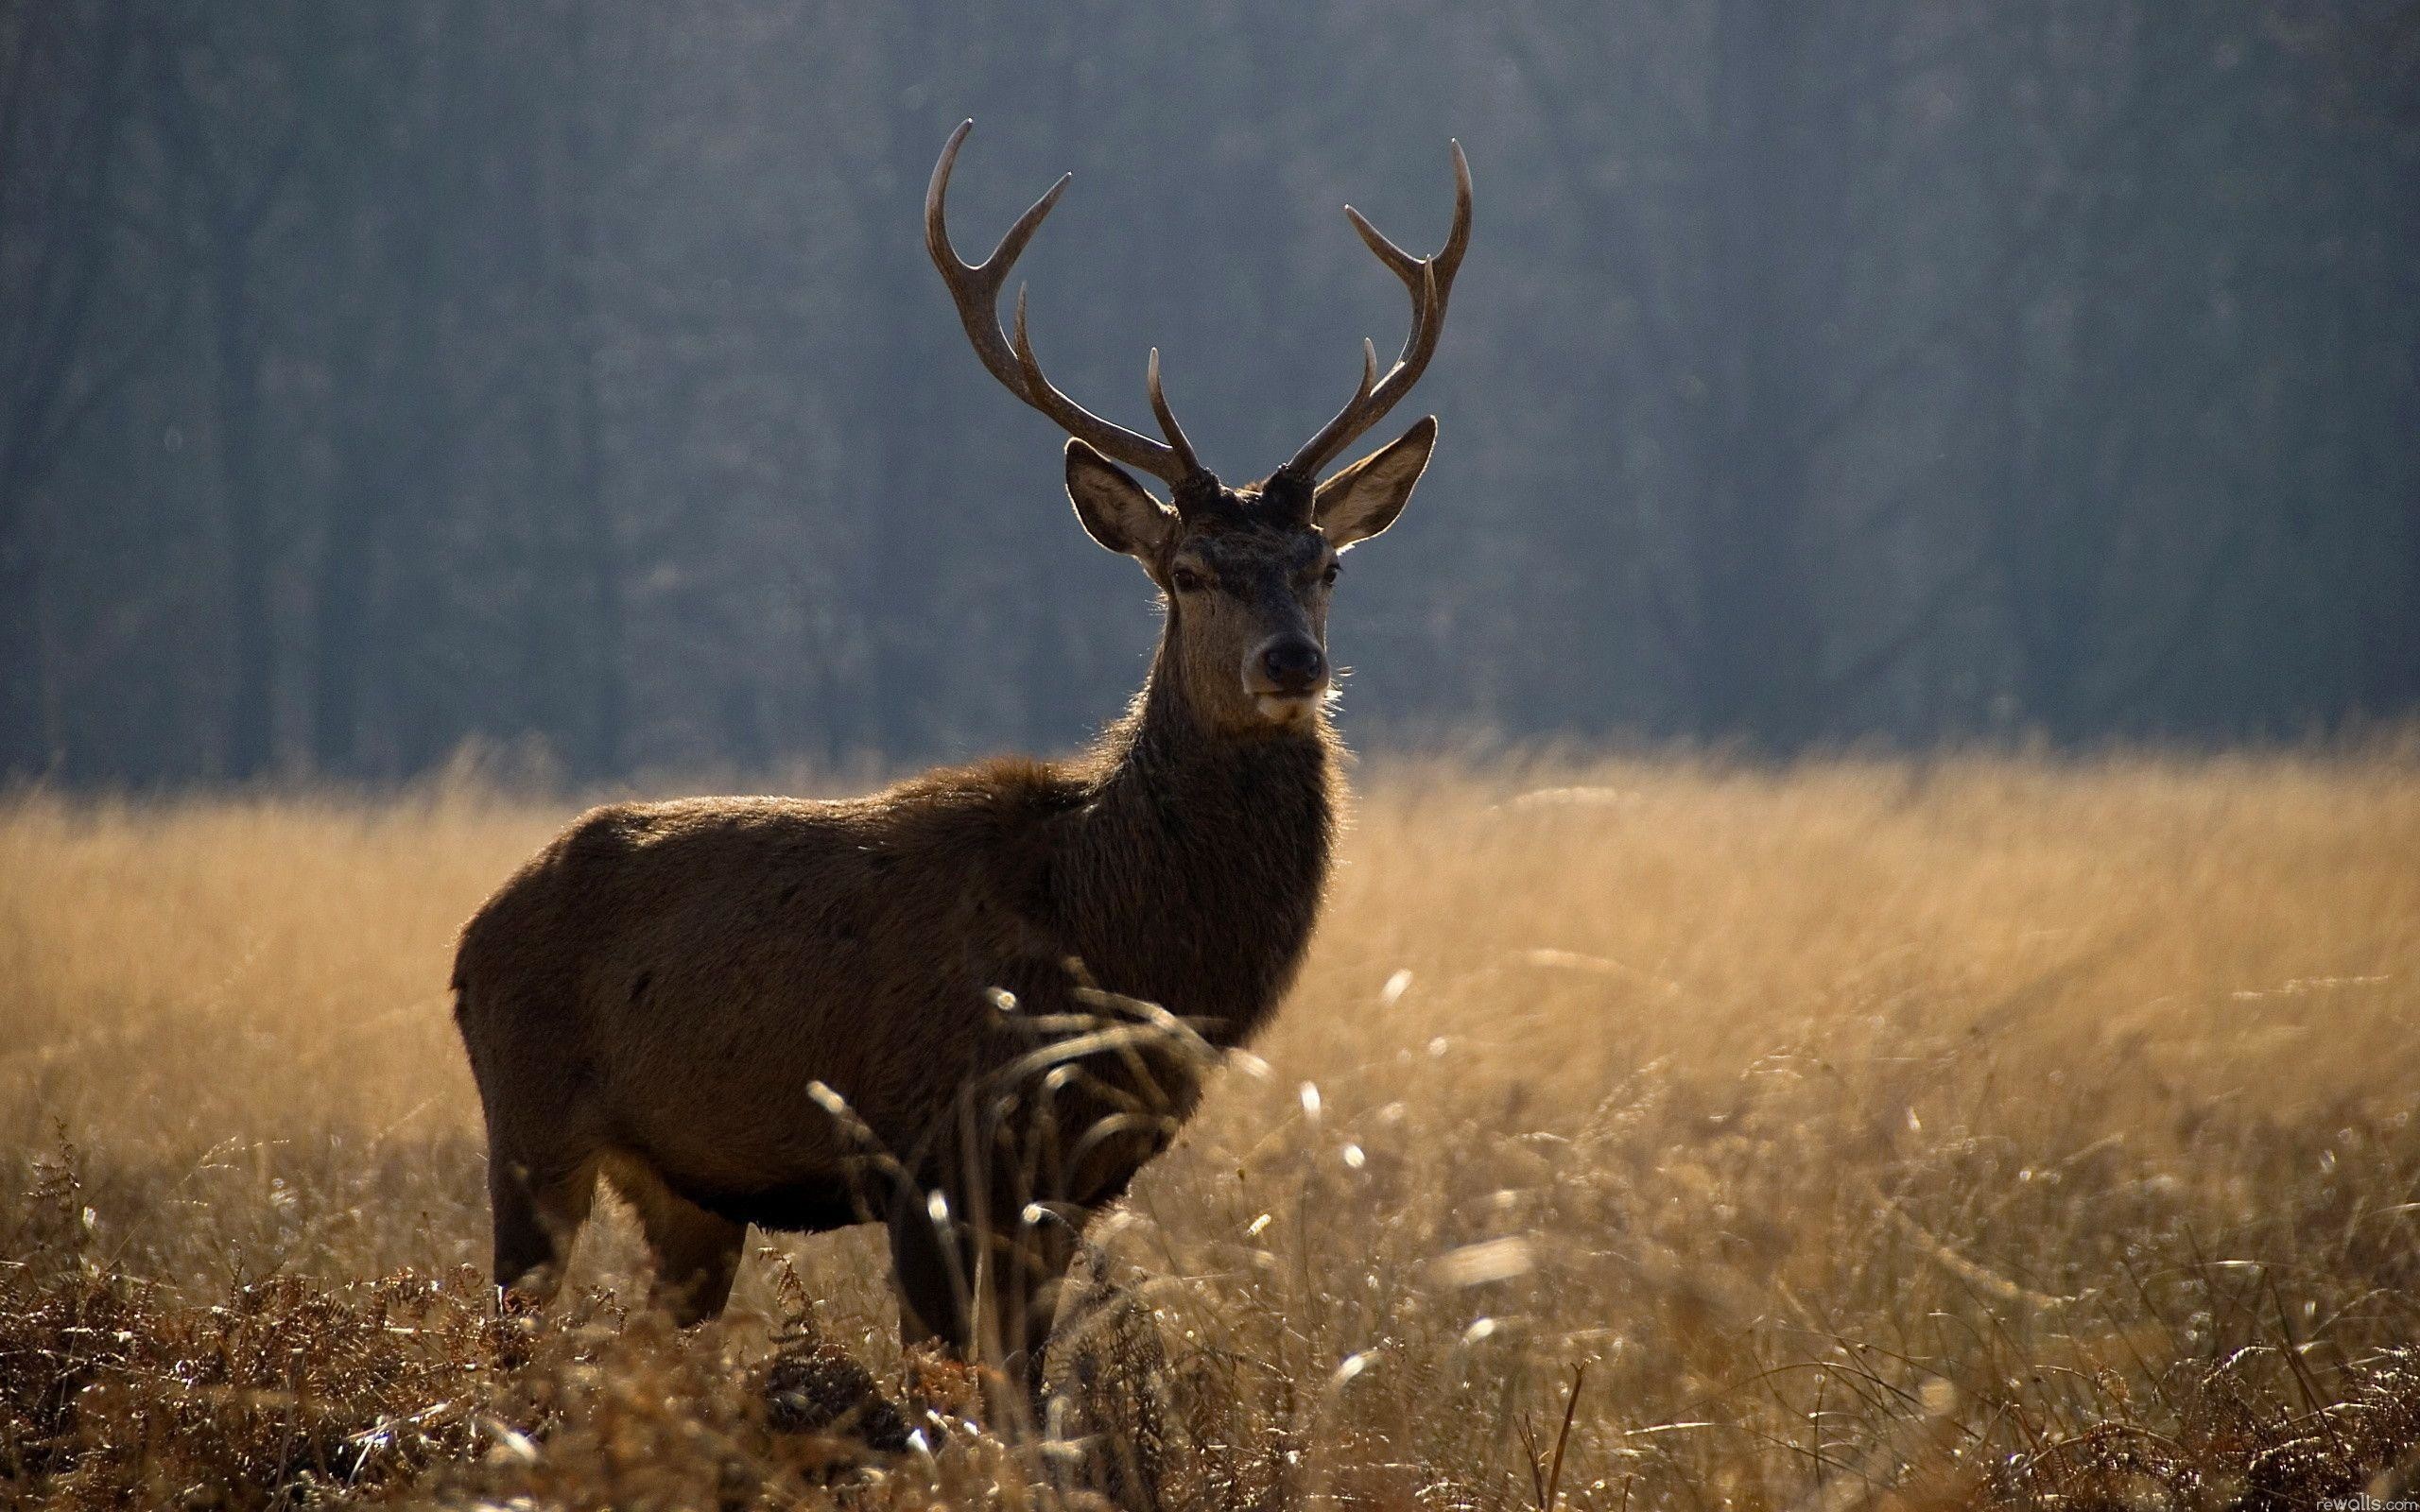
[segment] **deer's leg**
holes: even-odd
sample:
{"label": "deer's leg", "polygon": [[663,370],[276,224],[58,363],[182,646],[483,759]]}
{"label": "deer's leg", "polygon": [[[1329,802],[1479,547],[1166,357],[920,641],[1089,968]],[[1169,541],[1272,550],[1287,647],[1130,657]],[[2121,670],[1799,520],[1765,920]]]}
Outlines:
{"label": "deer's leg", "polygon": [[497,1152],[491,1154],[489,1179],[493,1232],[493,1274],[495,1284],[509,1300],[540,1305],[551,1300],[562,1285],[574,1242],[591,1209],[596,1172],[593,1160],[580,1160],[553,1170]]}
{"label": "deer's leg", "polygon": [[718,1315],[726,1306],[744,1253],[747,1226],[703,1209],[671,1190],[654,1172],[616,1169],[615,1181],[635,1206],[655,1263],[649,1300],[667,1309],[677,1324],[684,1328]]}
{"label": "deer's leg", "polygon": [[1029,1208],[1009,1230],[988,1237],[991,1252],[983,1279],[983,1307],[988,1332],[996,1341],[1004,1372],[1022,1389],[1037,1422],[1044,1420],[1043,1378],[1046,1348],[1052,1332],[1064,1279],[1074,1259],[1080,1225],[1070,1225],[1064,1212]]}
{"label": "deer's leg", "polygon": [[888,1219],[895,1285],[899,1296],[903,1347],[938,1342],[964,1358],[973,1356],[975,1341],[971,1316],[972,1289],[976,1280],[974,1260],[959,1225],[945,1216],[936,1218],[924,1200],[906,1194],[893,1204]]}
{"label": "deer's leg", "polygon": [[890,1218],[894,1273],[900,1294],[902,1345],[939,1344],[962,1359],[996,1365],[1034,1422],[1043,1421],[1043,1358],[1054,1321],[1061,1281],[1072,1258],[1072,1245],[1027,1224],[1008,1232],[979,1231],[960,1223],[935,1223],[922,1203],[902,1203]]}

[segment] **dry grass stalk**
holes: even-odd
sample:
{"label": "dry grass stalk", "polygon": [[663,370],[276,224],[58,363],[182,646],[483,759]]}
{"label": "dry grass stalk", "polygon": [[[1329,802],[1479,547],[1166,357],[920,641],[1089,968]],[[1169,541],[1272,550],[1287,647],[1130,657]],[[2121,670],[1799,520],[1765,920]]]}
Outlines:
{"label": "dry grass stalk", "polygon": [[[2245,757],[2186,761],[1836,763],[1775,774],[1678,762],[1530,768],[1398,764],[1369,775],[1324,927],[1258,1076],[1229,1072],[1100,1243],[1101,1309],[1072,1322],[1063,1371],[1099,1396],[1063,1415],[1101,1452],[1080,1465],[975,1427],[982,1383],[899,1354],[873,1236],[770,1243],[748,1263],[734,1317],[684,1336],[626,1304],[637,1255],[627,1221],[591,1237],[559,1312],[497,1320],[481,1279],[483,1180],[471,1091],[441,993],[450,933],[491,881],[562,818],[529,803],[439,790],[379,805],[307,798],[147,804],[19,796],[0,813],[0,1494],[46,1505],[1068,1506],[1116,1498],[1170,1506],[1703,1508],[2288,1506],[2411,1486],[2420,1437],[2420,1144],[2411,1121],[2420,946],[2420,785],[2407,758]],[[1518,1405],[1579,1368],[1552,1454],[1524,1447]]]}

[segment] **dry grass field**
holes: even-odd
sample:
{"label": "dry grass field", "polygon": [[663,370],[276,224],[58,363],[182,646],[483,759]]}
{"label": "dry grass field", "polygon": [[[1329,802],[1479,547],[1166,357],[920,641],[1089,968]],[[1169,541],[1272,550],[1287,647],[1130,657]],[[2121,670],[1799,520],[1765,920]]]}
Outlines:
{"label": "dry grass field", "polygon": [[[1099,1422],[1157,1424],[1160,1503],[1172,1507],[1593,1508],[2290,1507],[2420,1484],[2420,769],[2408,749],[2347,756],[1814,763],[1779,774],[1683,761],[1486,767],[1373,762],[1310,965],[1260,1057],[1222,1071],[1201,1117],[1101,1231],[1110,1278],[1145,1304],[1161,1347],[1110,1356]],[[965,1381],[899,1354],[874,1233],[762,1242],[731,1316],[684,1337],[637,1305],[638,1246],[622,1213],[583,1241],[571,1300],[536,1321],[491,1318],[477,1109],[443,991],[454,929],[565,812],[455,786],[392,799],[103,802],[26,794],[0,806],[0,1498],[53,1505],[1043,1506],[1092,1501],[1084,1461],[969,1427]],[[838,1350],[862,1362],[920,1427],[915,1447],[884,1453],[798,1426],[798,1384]]]}

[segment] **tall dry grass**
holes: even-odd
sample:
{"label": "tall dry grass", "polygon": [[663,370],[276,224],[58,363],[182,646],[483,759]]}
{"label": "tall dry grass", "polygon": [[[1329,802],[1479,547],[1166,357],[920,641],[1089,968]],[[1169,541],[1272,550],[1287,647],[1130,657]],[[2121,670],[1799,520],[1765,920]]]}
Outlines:
{"label": "tall dry grass", "polygon": [[[1112,1362],[1163,1421],[1161,1502],[1186,1506],[1841,1508],[1871,1505],[2305,1506],[2323,1494],[2396,1489],[2420,1435],[2420,768],[2379,755],[2048,764],[2000,759],[1816,764],[1780,775],[1675,760],[1559,767],[1395,763],[1361,773],[1363,794],[1309,966],[1255,1067],[1224,1072],[1199,1119],[1101,1231],[1117,1294],[1149,1303],[1165,1366]],[[452,791],[398,799],[96,803],[32,794],[0,814],[0,1492],[68,1505],[301,1505],[340,1501],[676,1506],[1080,1502],[1073,1461],[964,1426],[975,1395],[930,1362],[900,1361],[873,1235],[767,1241],[745,1271],[734,1317],[683,1338],[629,1304],[639,1250],[618,1218],[582,1243],[583,1298],[537,1322],[490,1316],[476,1108],[442,992],[454,928],[564,814]],[[786,1429],[852,1361],[905,1402],[923,1447],[886,1452]]]}

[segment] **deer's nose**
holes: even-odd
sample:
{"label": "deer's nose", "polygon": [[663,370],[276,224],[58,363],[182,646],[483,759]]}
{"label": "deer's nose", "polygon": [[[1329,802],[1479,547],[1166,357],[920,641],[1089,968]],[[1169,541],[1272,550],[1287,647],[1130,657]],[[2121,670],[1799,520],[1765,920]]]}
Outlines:
{"label": "deer's nose", "polygon": [[1295,636],[1278,639],[1263,648],[1260,658],[1262,669],[1275,692],[1286,695],[1303,695],[1318,691],[1326,679],[1326,665],[1323,652],[1317,644],[1305,637]]}

